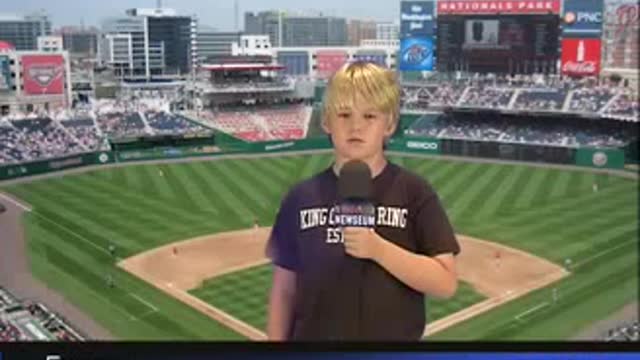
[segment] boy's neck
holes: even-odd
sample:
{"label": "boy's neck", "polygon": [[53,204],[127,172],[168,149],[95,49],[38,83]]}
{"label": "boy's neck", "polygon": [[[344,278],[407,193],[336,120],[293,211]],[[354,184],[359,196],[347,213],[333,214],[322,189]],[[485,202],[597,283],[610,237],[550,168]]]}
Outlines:
{"label": "boy's neck", "polygon": [[[372,174],[372,178],[377,177],[383,171],[387,164],[387,159],[382,155],[374,159],[368,160],[362,160],[368,165],[370,169]],[[348,160],[340,159],[336,159],[333,165],[333,170],[337,177],[339,176],[340,170],[344,163],[348,162]]]}

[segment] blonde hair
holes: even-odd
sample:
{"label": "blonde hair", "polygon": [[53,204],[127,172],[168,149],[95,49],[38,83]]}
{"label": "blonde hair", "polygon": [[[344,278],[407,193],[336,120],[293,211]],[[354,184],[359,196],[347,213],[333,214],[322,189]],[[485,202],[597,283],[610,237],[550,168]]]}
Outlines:
{"label": "blonde hair", "polygon": [[325,91],[323,102],[323,120],[335,116],[340,109],[353,108],[356,96],[369,102],[376,110],[389,114],[393,123],[397,123],[399,118],[400,98],[400,87],[395,73],[376,64],[365,62],[352,62],[344,65],[332,76]]}

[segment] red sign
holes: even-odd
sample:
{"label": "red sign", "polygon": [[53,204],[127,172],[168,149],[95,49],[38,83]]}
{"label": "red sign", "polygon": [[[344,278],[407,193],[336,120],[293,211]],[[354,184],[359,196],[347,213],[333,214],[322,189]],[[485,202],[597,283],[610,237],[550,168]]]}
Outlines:
{"label": "red sign", "polygon": [[600,73],[601,50],[601,39],[583,38],[585,39],[562,39],[562,54],[561,58],[562,68],[561,72],[565,75],[576,76],[596,76]]}
{"label": "red sign", "polygon": [[64,93],[64,58],[60,55],[22,55],[23,82],[25,93],[31,95],[59,95]]}
{"label": "red sign", "polygon": [[438,5],[437,9],[438,15],[457,14],[546,14],[548,13],[559,14],[560,10],[560,0],[531,0],[527,1],[521,0],[466,0],[462,1],[448,0],[438,0]]}
{"label": "red sign", "polygon": [[348,60],[348,56],[346,52],[342,51],[321,50],[316,52],[317,72],[317,77],[322,78],[327,78],[331,76],[345,64]]}

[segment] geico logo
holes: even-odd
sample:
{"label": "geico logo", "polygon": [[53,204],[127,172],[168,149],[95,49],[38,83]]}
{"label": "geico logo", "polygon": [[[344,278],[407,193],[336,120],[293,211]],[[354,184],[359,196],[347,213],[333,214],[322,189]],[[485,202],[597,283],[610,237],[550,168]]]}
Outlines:
{"label": "geico logo", "polygon": [[578,23],[582,22],[591,23],[601,23],[602,21],[602,13],[600,12],[578,12],[577,15],[577,21]]}
{"label": "geico logo", "polygon": [[438,144],[437,143],[429,142],[422,142],[411,141],[407,142],[407,147],[410,148],[414,149],[433,150],[437,150],[438,146]]}

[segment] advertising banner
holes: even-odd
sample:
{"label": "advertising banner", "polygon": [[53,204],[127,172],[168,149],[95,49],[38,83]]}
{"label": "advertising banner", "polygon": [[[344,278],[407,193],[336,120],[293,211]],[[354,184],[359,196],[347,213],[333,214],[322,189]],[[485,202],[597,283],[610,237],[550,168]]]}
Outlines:
{"label": "advertising banner", "polygon": [[435,22],[434,13],[434,1],[401,1],[400,18],[400,38],[420,36],[430,36],[434,35],[434,26]]}
{"label": "advertising banner", "polygon": [[381,66],[386,67],[386,55],[384,54],[373,54],[359,53],[361,54],[356,53],[353,58],[357,61],[362,61],[367,62],[374,63]]}
{"label": "advertising banner", "polygon": [[578,76],[596,76],[600,73],[601,51],[601,40],[588,38],[586,39],[579,38],[579,39],[570,38],[562,40],[561,71],[563,75]]}
{"label": "advertising banner", "polygon": [[437,15],[472,15],[495,14],[507,15],[522,14],[560,14],[560,0],[530,0],[526,1],[522,0],[467,0],[463,1],[457,0],[438,0]]}
{"label": "advertising banner", "polygon": [[21,60],[22,64],[24,89],[25,93],[29,95],[60,95],[64,93],[64,58],[60,55],[24,55]]}
{"label": "advertising banner", "polygon": [[5,91],[10,90],[12,86],[11,77],[10,64],[10,60],[8,56],[4,55],[0,55],[0,91]]}
{"label": "advertising banner", "polygon": [[20,164],[9,165],[0,167],[0,180],[12,179],[13,178],[36,175],[54,171],[90,165],[97,165],[115,162],[114,153],[110,152],[99,152],[97,153],[90,153],[64,157],[51,160],[46,160]]}
{"label": "advertising banner", "polygon": [[625,162],[624,151],[616,149],[604,149],[582,148],[577,150],[576,155],[576,164],[580,166],[586,166],[600,168],[604,168],[623,169]]}
{"label": "advertising banner", "polygon": [[388,144],[388,149],[392,151],[401,151],[417,153],[437,154],[441,154],[441,146],[440,139],[416,137],[417,138],[398,139],[394,139]]}
{"label": "advertising banner", "polygon": [[405,38],[401,40],[401,48],[399,62],[399,69],[402,71],[429,71],[433,70],[434,64],[433,37],[417,38],[411,37],[409,38]]}
{"label": "advertising banner", "polygon": [[324,50],[316,51],[317,77],[325,79],[331,76],[343,65],[347,62],[348,58],[348,54],[344,51]]}
{"label": "advertising banner", "polygon": [[563,36],[576,38],[579,37],[591,37],[598,38],[602,35],[603,13],[604,0],[565,0],[564,4],[563,25]]}

